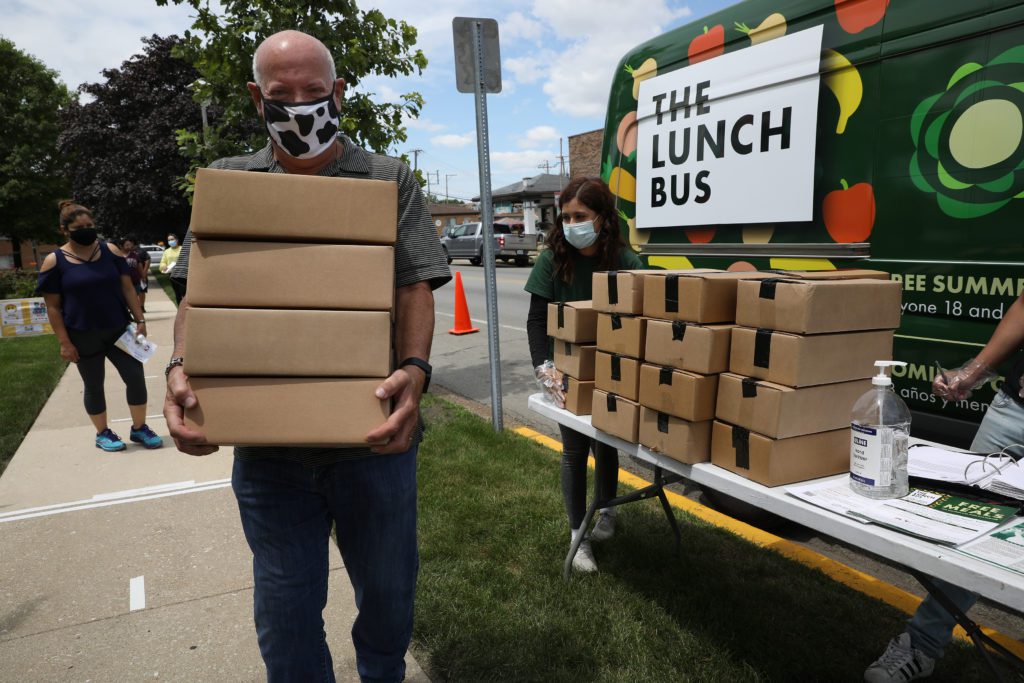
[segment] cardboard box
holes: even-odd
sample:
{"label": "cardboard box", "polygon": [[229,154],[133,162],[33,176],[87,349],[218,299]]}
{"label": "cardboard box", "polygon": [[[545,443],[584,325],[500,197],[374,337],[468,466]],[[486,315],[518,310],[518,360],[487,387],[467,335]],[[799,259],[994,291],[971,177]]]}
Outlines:
{"label": "cardboard box", "polygon": [[732,325],[700,325],[683,321],[647,320],[644,360],[653,364],[669,366],[704,374],[716,374],[728,370]]}
{"label": "cardboard box", "polygon": [[619,396],[605,392],[595,388],[593,396],[592,415],[592,425],[596,428],[630,443],[638,443],[639,412],[641,407],[636,403]]}
{"label": "cardboard box", "polygon": [[594,343],[597,337],[597,312],[592,309],[591,301],[583,301],[552,303],[548,305],[548,320],[547,327],[548,335],[555,339],[580,344]]}
{"label": "cardboard box", "polygon": [[596,345],[581,345],[559,340],[555,340],[554,345],[554,365],[561,372],[579,380],[592,381],[595,377],[595,363]]}
{"label": "cardboard box", "polygon": [[640,315],[643,309],[643,289],[644,275],[650,271],[644,270],[628,270],[626,271],[617,271],[597,272],[592,274],[592,296],[594,309],[600,312],[613,312],[623,314]]}
{"label": "cardboard box", "polygon": [[641,368],[639,402],[644,406],[693,422],[710,420],[714,418],[718,383],[718,375],[703,375],[666,367],[660,367],[645,363]]}
{"label": "cardboard box", "polygon": [[191,245],[188,275],[187,298],[190,305],[202,307],[359,310],[391,310],[394,298],[394,247],[378,246],[198,240]]}
{"label": "cardboard box", "polygon": [[860,397],[872,387],[871,380],[859,380],[800,388],[794,388],[725,372],[719,379],[716,418],[772,438],[785,438],[849,427],[852,407]]}
{"label": "cardboard box", "polygon": [[595,385],[595,381],[581,381],[568,375],[563,375],[562,388],[565,398],[564,406],[567,411],[577,415],[591,415],[592,401]]}
{"label": "cardboard box", "polygon": [[599,313],[597,323],[597,346],[598,350],[622,355],[642,360],[645,344],[647,319],[636,316],[628,316],[615,313]]}
{"label": "cardboard box", "polygon": [[808,334],[877,329],[895,329],[900,325],[902,284],[893,280],[871,279],[846,279],[839,276],[844,271],[836,271],[832,278],[788,275],[756,281],[741,281],[738,288],[736,320],[739,325]]}
{"label": "cardboard box", "polygon": [[295,376],[318,377],[388,377],[391,369],[391,318],[387,311],[337,311],[189,308],[186,317],[185,372],[191,376]]}
{"label": "cardboard box", "polygon": [[640,369],[640,361],[619,355],[598,351],[596,358],[595,388],[619,395],[631,401],[637,401],[639,397]]}
{"label": "cardboard box", "polygon": [[693,464],[710,461],[710,445],[712,421],[690,422],[641,405],[639,432],[639,443],[650,449],[686,464]]}
{"label": "cardboard box", "polygon": [[202,168],[197,171],[190,226],[193,236],[202,239],[224,239],[351,243],[393,245],[396,239],[398,216],[397,182],[275,173],[260,173]]}
{"label": "cardboard box", "polygon": [[211,444],[228,445],[366,446],[365,435],[385,422],[390,412],[389,402],[376,399],[374,392],[381,380],[375,379],[296,378],[190,378],[190,384],[199,404],[185,411],[185,425],[203,433]]}
{"label": "cardboard box", "polygon": [[737,283],[742,280],[768,278],[770,274],[753,272],[687,271],[649,271],[645,276],[644,291],[644,313],[646,317],[671,320],[680,320],[703,323],[719,323],[735,321]]}
{"label": "cardboard box", "polygon": [[792,387],[802,387],[870,378],[875,372],[874,361],[891,359],[894,333],[890,330],[814,335],[806,336],[783,332],[736,327],[732,332],[730,360],[730,371],[736,374],[765,380]]}
{"label": "cardboard box", "polygon": [[713,464],[769,487],[783,485],[842,473],[849,470],[850,458],[850,432],[849,428],[777,440],[716,420],[712,429],[711,459]]}

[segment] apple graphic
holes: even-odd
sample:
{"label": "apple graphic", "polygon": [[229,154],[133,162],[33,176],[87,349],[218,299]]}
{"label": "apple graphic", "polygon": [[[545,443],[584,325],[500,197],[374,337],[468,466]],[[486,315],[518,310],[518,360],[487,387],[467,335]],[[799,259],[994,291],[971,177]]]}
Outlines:
{"label": "apple graphic", "polygon": [[827,194],[823,202],[823,219],[828,232],[836,243],[853,243],[865,241],[871,233],[875,221],[876,207],[872,184],[859,183],[849,188],[845,179],[841,179],[842,190],[836,190]]}
{"label": "apple graphic", "polygon": [[856,34],[878,23],[884,16],[890,0],[834,0],[836,16],[841,27],[850,34]]}
{"label": "apple graphic", "polygon": [[723,54],[725,50],[724,44],[725,38],[724,26],[720,24],[709,29],[704,26],[704,33],[693,39],[688,48],[688,58],[691,65]]}

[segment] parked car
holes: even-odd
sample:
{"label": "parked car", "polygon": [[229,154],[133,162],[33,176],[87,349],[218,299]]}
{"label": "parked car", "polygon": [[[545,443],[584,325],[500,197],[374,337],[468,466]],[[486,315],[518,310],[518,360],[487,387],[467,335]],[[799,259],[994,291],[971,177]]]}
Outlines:
{"label": "parked car", "polygon": [[164,247],[153,244],[140,244],[140,249],[148,254],[150,258],[150,269],[153,270],[157,269],[163,254]]}
{"label": "parked car", "polygon": [[[466,258],[475,266],[483,263],[483,235],[482,222],[460,224],[447,229],[441,238],[441,243],[449,264],[455,258]],[[528,266],[530,262],[530,254],[537,250],[537,235],[516,235],[508,225],[493,224],[495,243],[495,258],[504,262],[514,261],[517,266]]]}

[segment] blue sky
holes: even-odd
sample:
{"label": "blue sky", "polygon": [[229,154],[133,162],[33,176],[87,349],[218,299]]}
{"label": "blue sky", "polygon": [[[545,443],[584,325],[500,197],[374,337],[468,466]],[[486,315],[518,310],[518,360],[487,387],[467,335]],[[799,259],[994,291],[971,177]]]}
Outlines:
{"label": "blue sky", "polygon": [[[392,151],[424,150],[418,157],[421,170],[439,173],[442,196],[447,175],[449,195],[468,199],[479,192],[473,98],[455,90],[451,19],[456,16],[482,16],[498,19],[501,44],[503,92],[488,98],[494,188],[543,171],[537,167],[547,161],[557,169],[560,138],[568,155],[567,136],[602,127],[609,85],[619,58],[634,45],[734,3],[730,0],[501,0],[484,3],[467,0],[381,0],[359,3],[364,10],[375,6],[388,16],[406,21],[419,30],[418,44],[430,62],[422,76],[397,79],[370,77],[358,86],[381,100],[398,101],[400,93],[419,91],[427,101],[419,120],[408,121],[408,142]],[[57,71],[69,87],[100,79],[100,69],[117,66],[140,50],[143,35],[181,33],[191,25],[190,8],[176,6],[158,7],[153,0],[48,0],[44,2],[0,0],[1,34]]]}

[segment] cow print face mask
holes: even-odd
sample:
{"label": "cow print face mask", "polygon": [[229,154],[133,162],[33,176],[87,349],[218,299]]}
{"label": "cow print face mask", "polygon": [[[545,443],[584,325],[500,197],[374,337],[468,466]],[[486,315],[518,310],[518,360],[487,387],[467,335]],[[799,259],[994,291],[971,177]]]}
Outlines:
{"label": "cow print face mask", "polygon": [[333,95],[329,95],[321,99],[305,103],[289,103],[263,98],[263,115],[268,133],[275,142],[290,155],[299,159],[308,159],[318,156],[334,144],[338,130],[339,111],[334,102]]}

